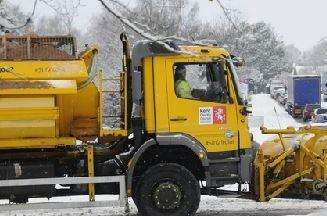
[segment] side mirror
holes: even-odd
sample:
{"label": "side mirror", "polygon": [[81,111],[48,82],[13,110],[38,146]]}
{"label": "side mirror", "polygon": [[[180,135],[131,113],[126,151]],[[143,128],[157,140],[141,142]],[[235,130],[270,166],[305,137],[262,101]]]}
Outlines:
{"label": "side mirror", "polygon": [[247,115],[252,113],[252,110],[248,109],[251,107],[244,106],[240,111],[242,115],[247,116]]}

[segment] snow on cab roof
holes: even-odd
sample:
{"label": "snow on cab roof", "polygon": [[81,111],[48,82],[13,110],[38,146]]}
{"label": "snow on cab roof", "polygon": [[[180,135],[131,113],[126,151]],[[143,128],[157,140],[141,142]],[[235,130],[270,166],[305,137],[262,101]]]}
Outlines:
{"label": "snow on cab roof", "polygon": [[222,55],[228,58],[229,54],[225,49],[209,44],[195,43],[178,39],[168,39],[166,38],[159,43],[155,41],[145,41],[147,40],[140,41],[134,45],[132,52],[132,56],[133,68],[138,67],[136,66],[141,66],[141,62],[144,57],[163,55],[177,55],[181,54],[192,55],[197,55],[205,53],[210,53],[211,56],[220,56]]}

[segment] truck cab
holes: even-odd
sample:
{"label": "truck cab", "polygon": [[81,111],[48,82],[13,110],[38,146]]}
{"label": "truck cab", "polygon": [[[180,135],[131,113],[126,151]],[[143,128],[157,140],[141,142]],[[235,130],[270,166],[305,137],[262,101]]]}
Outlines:
{"label": "truck cab", "polygon": [[[198,181],[205,181],[206,185],[203,189],[219,188],[226,184],[249,182],[250,178],[252,157],[252,145],[247,120],[248,111],[242,100],[238,85],[238,79],[233,60],[226,50],[212,46],[178,45],[179,52],[164,51],[151,42],[146,43],[136,44],[132,57],[133,67],[133,90],[139,89],[139,93],[134,92],[133,100],[134,104],[133,110],[139,110],[131,115],[141,117],[142,144],[139,150],[132,159],[128,185],[130,194],[137,200],[151,199],[158,203],[154,205],[137,201],[138,209],[152,209],[142,212],[146,215],[154,214],[163,209],[177,209],[174,203],[184,204],[177,198],[170,202],[157,199],[158,195],[153,195],[152,191],[158,191],[158,194],[168,194],[172,191],[179,191],[172,197],[178,197],[181,191],[187,191],[187,187],[180,183],[175,183],[174,177],[164,173],[177,172],[183,172],[185,168],[190,173],[184,177],[192,183],[193,197],[198,197],[198,192],[193,191],[199,189]],[[150,176],[156,176],[156,180],[161,179],[164,183],[158,185]],[[194,212],[193,206],[187,206],[189,212]],[[195,177],[195,181],[189,180]]]}

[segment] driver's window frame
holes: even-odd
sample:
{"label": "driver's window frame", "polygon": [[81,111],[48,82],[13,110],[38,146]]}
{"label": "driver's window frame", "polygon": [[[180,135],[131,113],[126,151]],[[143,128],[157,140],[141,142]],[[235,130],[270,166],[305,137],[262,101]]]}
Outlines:
{"label": "driver's window frame", "polygon": [[[175,95],[178,99],[188,100],[192,100],[206,102],[210,102],[222,104],[228,104],[231,102],[227,99],[225,101],[221,100],[220,101],[216,100],[205,100],[202,98],[187,98],[179,97],[176,92],[175,83],[175,70],[177,65],[186,65],[184,66],[191,65],[204,65],[210,69],[210,77],[211,81],[207,83],[214,82],[219,82],[221,83],[219,84],[224,86],[226,91],[226,98],[231,98],[228,81],[228,77],[224,70],[220,64],[221,63],[214,61],[210,61],[212,62],[174,62],[172,66],[173,87],[173,91]],[[220,78],[215,76],[213,68],[213,64],[216,64],[219,69],[216,69],[220,71]],[[217,81],[213,81],[214,79],[215,77]],[[224,81],[225,83],[223,84],[220,82]],[[207,75],[206,74],[206,79],[208,79]]]}

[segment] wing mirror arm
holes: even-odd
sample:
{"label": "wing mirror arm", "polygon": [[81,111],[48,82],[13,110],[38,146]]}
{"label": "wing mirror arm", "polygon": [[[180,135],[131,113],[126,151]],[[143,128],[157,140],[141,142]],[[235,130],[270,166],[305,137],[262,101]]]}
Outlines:
{"label": "wing mirror arm", "polygon": [[245,106],[240,110],[240,113],[245,116],[249,115],[247,114],[252,114],[252,110],[249,110],[249,107]]}

